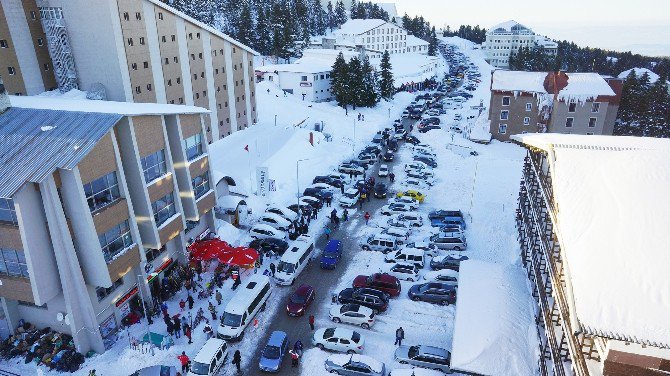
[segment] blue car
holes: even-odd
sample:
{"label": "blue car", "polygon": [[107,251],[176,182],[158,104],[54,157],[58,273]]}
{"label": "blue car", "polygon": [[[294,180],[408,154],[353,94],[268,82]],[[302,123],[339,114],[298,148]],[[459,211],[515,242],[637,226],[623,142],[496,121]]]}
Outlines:
{"label": "blue car", "polygon": [[273,331],[265,347],[263,348],[259,362],[259,369],[262,371],[275,373],[279,372],[284,358],[288,351],[289,343],[288,338],[286,333],[281,331]]}
{"label": "blue car", "polygon": [[323,251],[322,256],[320,262],[320,267],[323,269],[335,269],[338,262],[341,257],[342,253],[342,242],[334,239],[329,241]]}

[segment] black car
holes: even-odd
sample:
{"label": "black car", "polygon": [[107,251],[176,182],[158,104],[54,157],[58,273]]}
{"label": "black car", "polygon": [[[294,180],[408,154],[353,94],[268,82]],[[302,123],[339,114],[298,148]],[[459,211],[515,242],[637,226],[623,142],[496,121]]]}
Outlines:
{"label": "black car", "polygon": [[387,146],[388,150],[394,152],[398,151],[398,141],[395,139],[390,139]]}
{"label": "black car", "polygon": [[421,133],[425,133],[429,131],[434,130],[443,129],[438,125],[425,125],[417,129]]}
{"label": "black car", "polygon": [[372,145],[368,146],[360,153],[363,154],[373,154],[377,155],[381,154],[382,151],[381,150],[378,146]]}
{"label": "black car", "polygon": [[440,119],[436,117],[430,117],[428,118],[423,120],[422,123],[427,124],[439,125],[440,123]]}
{"label": "black car", "polygon": [[303,193],[303,196],[309,196],[317,198],[323,201],[328,199],[328,198],[332,199],[333,195],[333,193],[326,190],[324,190],[316,188],[306,188]]}
{"label": "black car", "polygon": [[459,271],[460,263],[462,261],[468,260],[468,256],[445,256],[443,257],[439,257],[431,259],[430,264],[430,268],[433,270],[439,270],[448,269],[452,270]]}
{"label": "black car", "polygon": [[301,204],[293,204],[287,207],[289,209],[299,214],[302,212],[306,214],[304,215],[311,215],[314,209],[312,206],[304,203],[299,203]]}
{"label": "black car", "polygon": [[269,252],[272,252],[280,256],[288,249],[288,243],[284,240],[273,238],[266,238],[264,239],[256,239],[252,241],[249,245],[249,247],[266,254]]}
{"label": "black car", "polygon": [[388,189],[385,183],[376,183],[374,187],[374,196],[377,198],[385,198],[387,197]]}
{"label": "black car", "polygon": [[436,168],[437,166],[437,162],[430,158],[421,156],[415,156],[413,159],[416,161],[420,161],[433,168]]}
{"label": "black car", "polygon": [[416,145],[420,143],[420,140],[414,136],[409,135],[405,137],[406,142],[407,142],[413,145]]}
{"label": "black car", "polygon": [[454,304],[456,301],[456,290],[455,286],[446,283],[434,282],[427,283],[412,286],[408,292],[408,297],[414,301],[423,301],[445,305]]}
{"label": "black car", "polygon": [[376,312],[382,312],[386,310],[389,302],[389,295],[378,290],[367,288],[346,288],[339,293],[337,299],[340,304],[352,303],[367,307]]}
{"label": "black car", "polygon": [[391,152],[387,152],[382,156],[383,160],[389,162],[394,160],[394,154]]}
{"label": "black car", "polygon": [[342,180],[327,176],[316,176],[313,180],[312,184],[321,183],[327,184],[329,185],[337,188],[341,188],[344,184]]}

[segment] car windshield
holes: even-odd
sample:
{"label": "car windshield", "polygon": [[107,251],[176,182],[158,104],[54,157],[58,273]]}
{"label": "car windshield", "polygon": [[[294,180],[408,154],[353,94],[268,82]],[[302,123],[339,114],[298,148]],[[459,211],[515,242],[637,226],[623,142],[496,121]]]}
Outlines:
{"label": "car windshield", "polygon": [[242,317],[241,315],[224,312],[223,323],[224,326],[239,327],[241,324]]}
{"label": "car windshield", "polygon": [[408,357],[410,358],[414,358],[418,355],[419,351],[419,347],[417,346],[411,346],[408,351]]}
{"label": "car windshield", "polygon": [[280,261],[278,265],[277,270],[279,272],[289,273],[293,273],[295,270],[295,265],[291,263],[288,263],[284,261]]}
{"label": "car windshield", "polygon": [[352,198],[352,199],[357,197],[357,193],[345,193],[344,196],[348,198]]}
{"label": "car windshield", "polygon": [[280,356],[280,348],[276,346],[267,345],[263,350],[262,352],[262,356],[267,359],[278,359]]}
{"label": "car windshield", "polygon": [[304,304],[305,302],[305,296],[297,294],[295,294],[290,297],[290,301],[293,303],[298,304]]}
{"label": "car windshield", "polygon": [[197,375],[209,375],[209,366],[210,365],[202,363],[193,361],[191,364],[190,372]]}
{"label": "car windshield", "polygon": [[324,252],[323,254],[323,258],[336,258],[338,256],[338,252],[336,251],[333,251],[329,252]]}

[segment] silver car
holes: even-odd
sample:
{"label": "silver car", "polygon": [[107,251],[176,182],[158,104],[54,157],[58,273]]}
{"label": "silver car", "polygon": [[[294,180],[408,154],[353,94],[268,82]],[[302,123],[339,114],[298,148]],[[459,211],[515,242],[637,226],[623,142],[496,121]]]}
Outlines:
{"label": "silver car", "polygon": [[368,356],[355,354],[335,354],[327,358],[324,364],[326,371],[346,376],[358,376],[362,375],[369,376],[384,376],[386,375],[384,363]]}
{"label": "silver car", "polygon": [[396,350],[394,356],[395,360],[402,364],[408,364],[419,367],[437,370],[447,373],[451,373],[450,364],[450,352],[444,349],[430,346],[417,345],[415,346],[399,346]]}

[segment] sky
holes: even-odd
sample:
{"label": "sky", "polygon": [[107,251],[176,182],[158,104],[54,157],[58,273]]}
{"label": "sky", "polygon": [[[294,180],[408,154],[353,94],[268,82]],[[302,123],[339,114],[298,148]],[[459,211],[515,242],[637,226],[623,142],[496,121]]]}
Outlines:
{"label": "sky", "polygon": [[544,1],[515,0],[376,0],[374,2],[395,2],[400,15],[421,15],[438,28],[448,25],[452,27],[463,24],[478,25],[488,28],[498,23],[512,19],[532,29],[537,33],[556,39],[573,41],[579,45],[639,53],[652,56],[670,56],[670,0],[562,0],[552,3]]}

